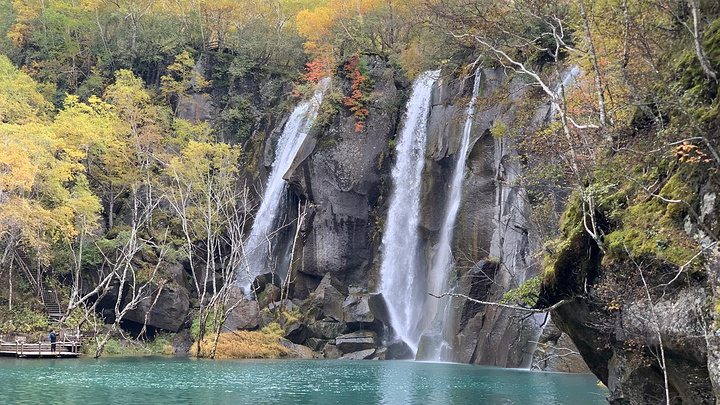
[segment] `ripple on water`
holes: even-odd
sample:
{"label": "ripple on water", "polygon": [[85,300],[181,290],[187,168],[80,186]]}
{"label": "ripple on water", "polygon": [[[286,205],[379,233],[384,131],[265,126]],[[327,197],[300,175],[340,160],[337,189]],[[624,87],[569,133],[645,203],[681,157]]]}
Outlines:
{"label": "ripple on water", "polygon": [[215,361],[167,358],[108,358],[97,360],[89,359],[67,360],[0,360],[0,403],[25,404],[47,403],[84,404],[311,404],[315,405],[341,403],[396,404],[605,404],[606,390],[597,386],[593,376],[541,373],[454,364],[388,361],[384,362],[301,360],[265,361]]}

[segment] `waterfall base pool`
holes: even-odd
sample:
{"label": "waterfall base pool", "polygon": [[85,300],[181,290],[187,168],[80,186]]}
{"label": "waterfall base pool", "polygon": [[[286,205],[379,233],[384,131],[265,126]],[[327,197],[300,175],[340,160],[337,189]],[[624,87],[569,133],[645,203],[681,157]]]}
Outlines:
{"label": "waterfall base pool", "polygon": [[0,403],[7,404],[318,404],[541,404],[603,404],[608,391],[598,385],[595,376],[533,372],[456,364],[395,361],[285,360],[226,360],[213,361],[182,358],[118,358],[62,360],[0,359]]}

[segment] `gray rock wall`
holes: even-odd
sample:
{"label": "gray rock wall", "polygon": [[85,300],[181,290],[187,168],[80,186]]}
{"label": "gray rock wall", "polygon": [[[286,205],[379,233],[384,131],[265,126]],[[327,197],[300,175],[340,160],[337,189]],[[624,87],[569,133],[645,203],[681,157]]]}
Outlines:
{"label": "gray rock wall", "polygon": [[[355,119],[345,107],[338,106],[339,113],[324,127],[312,131],[286,178],[292,191],[308,209],[301,227],[292,265],[295,298],[306,299],[317,287],[327,272],[352,289],[374,291],[377,285],[380,255],[378,249],[386,212],[393,155],[390,144],[400,124],[402,103],[407,86],[398,83],[392,69],[379,57],[371,56],[370,74],[375,83],[369,116],[362,131],[355,131]],[[522,172],[514,136],[494,138],[490,130],[499,122],[512,125],[520,114],[527,116],[530,127],[543,125],[549,107],[539,98],[526,112],[527,86],[519,80],[510,81],[503,70],[484,69],[481,92],[475,117],[463,191],[462,205],[456,223],[453,251],[458,272],[452,276],[460,291],[476,298],[497,301],[506,292],[539,272],[531,255],[538,245],[529,222],[531,208],[524,189],[517,180]],[[425,167],[422,182],[421,231],[427,260],[431,261],[445,212],[447,189],[460,145],[473,78],[463,80],[444,75],[434,92],[430,114]],[[455,361],[511,367],[529,366],[540,330],[541,317],[527,318],[513,311],[479,306],[455,300],[453,327]],[[330,92],[348,94],[350,83],[339,74]]]}
{"label": "gray rock wall", "polygon": [[[371,270],[377,250],[374,238],[379,238],[375,209],[382,204],[383,191],[384,161],[390,153],[388,144],[394,135],[398,117],[397,106],[399,95],[393,72],[379,57],[370,57],[370,77],[375,81],[374,93],[377,97],[369,107],[370,113],[361,131],[355,131],[355,118],[343,106],[324,132],[312,131],[295,166],[287,176],[292,189],[307,205],[307,217],[302,227],[302,239],[293,268],[297,281],[295,291],[296,297],[303,298],[314,289],[322,276],[329,272],[350,287],[367,288],[371,282]],[[337,77],[332,85],[348,95],[350,82]]]}
{"label": "gray rock wall", "polygon": [[[363,130],[355,132],[355,119],[343,108],[326,129],[312,132],[293,168],[286,176],[293,190],[308,207],[294,266],[296,297],[304,299],[314,290],[325,273],[330,273],[348,286],[373,290],[377,282],[379,263],[378,247],[385,213],[392,153],[388,145],[400,123],[399,111],[382,107],[389,105],[400,105],[403,98],[391,71],[378,57],[371,57],[371,75],[376,84],[374,92],[377,96]],[[538,272],[531,256],[536,244],[528,223],[531,208],[522,187],[516,182],[521,169],[513,137],[494,138],[490,130],[499,121],[509,124],[517,118],[518,101],[526,95],[524,82],[509,82],[503,71],[486,69],[482,73],[481,95],[474,122],[470,155],[467,162],[462,204],[457,221],[453,250],[458,266],[457,283],[464,293],[483,295],[479,298],[497,301],[504,294]],[[459,80],[447,75],[440,80],[434,93],[430,115],[425,169],[422,181],[421,230],[427,261],[431,260],[445,212],[447,190],[462,136],[467,104],[471,96],[473,79]],[[525,318],[512,311],[478,307],[457,300],[453,324],[455,361],[511,367],[529,366],[534,346],[540,332],[540,317]],[[478,263],[489,259],[500,263],[490,278],[473,271]],[[547,106],[537,102],[532,117],[533,125],[541,125],[547,113]],[[348,93],[348,82],[337,78],[333,85]]]}
{"label": "gray rock wall", "polygon": [[[718,321],[718,246],[706,238],[705,230],[716,233],[718,213],[713,204],[707,203],[717,191],[717,186],[709,183],[699,191],[699,217],[685,217],[685,231],[705,248],[704,269],[681,274],[677,267],[650,260],[637,262],[617,260],[611,263],[601,261],[599,249],[585,233],[572,236],[554,267],[555,283],[546,283],[542,292],[555,301],[560,297],[575,296],[572,301],[552,312],[554,323],[570,337],[590,369],[608,387],[610,404],[665,403],[665,376],[671,403],[713,404],[717,402],[718,394]],[[703,222],[704,230],[699,229],[698,220]]]}
{"label": "gray rock wall", "polygon": [[[525,84],[518,81],[509,81],[503,70],[483,69],[481,91],[473,124],[470,153],[467,160],[461,208],[457,218],[453,246],[453,253],[458,267],[457,284],[460,292],[480,300],[499,301],[505,293],[539,272],[531,255],[537,244],[528,223],[531,211],[524,188],[517,181],[522,171],[514,137],[522,133],[496,138],[490,132],[498,121],[510,126],[517,118],[519,101],[526,96]],[[513,311],[490,308],[455,300],[454,361],[508,367],[529,367],[536,340],[541,330],[541,317],[525,317]],[[432,255],[437,232],[445,207],[445,190],[455,160],[464,125],[467,101],[470,95],[473,80],[457,81],[442,81],[434,99],[430,122],[425,176],[423,180],[423,210],[428,256]],[[548,108],[538,101],[533,107],[531,126],[543,125]],[[490,272],[485,260],[497,262]]]}

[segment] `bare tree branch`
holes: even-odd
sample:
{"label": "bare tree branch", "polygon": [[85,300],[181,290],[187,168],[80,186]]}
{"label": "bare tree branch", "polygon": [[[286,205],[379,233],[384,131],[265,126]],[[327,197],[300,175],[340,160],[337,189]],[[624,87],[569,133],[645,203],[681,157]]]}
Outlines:
{"label": "bare tree branch", "polygon": [[479,300],[472,298],[464,294],[446,292],[439,295],[429,293],[430,296],[440,299],[447,296],[452,297],[462,298],[479,304],[498,307],[533,313],[547,313],[575,300],[573,299],[565,299],[560,301],[549,307],[540,309],[533,308],[529,308],[518,306]]}

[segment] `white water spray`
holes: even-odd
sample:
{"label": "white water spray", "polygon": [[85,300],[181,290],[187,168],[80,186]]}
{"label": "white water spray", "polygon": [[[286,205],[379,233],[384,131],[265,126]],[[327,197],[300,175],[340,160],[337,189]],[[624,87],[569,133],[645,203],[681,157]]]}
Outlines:
{"label": "white water spray", "polygon": [[420,335],[417,327],[426,297],[425,283],[419,270],[423,265],[420,259],[421,253],[419,248],[420,240],[418,233],[421,179],[424,163],[428,117],[431,104],[432,89],[439,76],[439,71],[425,72],[415,81],[403,121],[403,127],[396,146],[397,159],[392,171],[393,185],[393,192],[382,242],[381,291],[388,305],[392,325],[399,338],[406,342],[415,353]]}
{"label": "white water spray", "polygon": [[[554,91],[556,98],[560,99],[563,95],[562,94],[568,87],[574,83],[576,79],[581,73],[580,66],[575,65],[564,75],[562,81],[558,83]],[[557,114],[558,106],[554,101],[551,105],[551,111],[550,120],[554,119]],[[559,100],[560,104],[563,100]]]}
{"label": "white water spray", "polygon": [[[460,147],[456,155],[456,161],[451,181],[445,214],[440,232],[440,236],[428,275],[428,293],[439,295],[450,290],[449,276],[453,268],[454,262],[452,255],[452,243],[456,221],[462,198],[462,189],[465,170],[469,149],[477,99],[479,92],[481,80],[481,69],[476,69],[472,97],[467,107],[465,123]],[[451,361],[451,350],[450,337],[446,336],[452,327],[452,309],[450,305],[451,297],[445,297],[441,299],[429,299],[425,307],[425,316],[429,319],[435,319],[432,326],[438,338],[432,339],[423,347],[427,350],[423,355],[422,360],[440,361]]]}
{"label": "white water spray", "polygon": [[269,257],[272,251],[274,234],[278,226],[277,221],[282,210],[281,203],[287,187],[287,182],[282,178],[290,168],[316,117],[323,99],[324,93],[330,85],[331,79],[327,78],[321,81],[312,98],[298,105],[293,111],[285,126],[281,135],[277,142],[275,157],[265,190],[261,204],[257,212],[249,237],[245,243],[246,261],[241,267],[238,280],[245,293],[249,292],[252,281],[259,275],[273,271]]}

